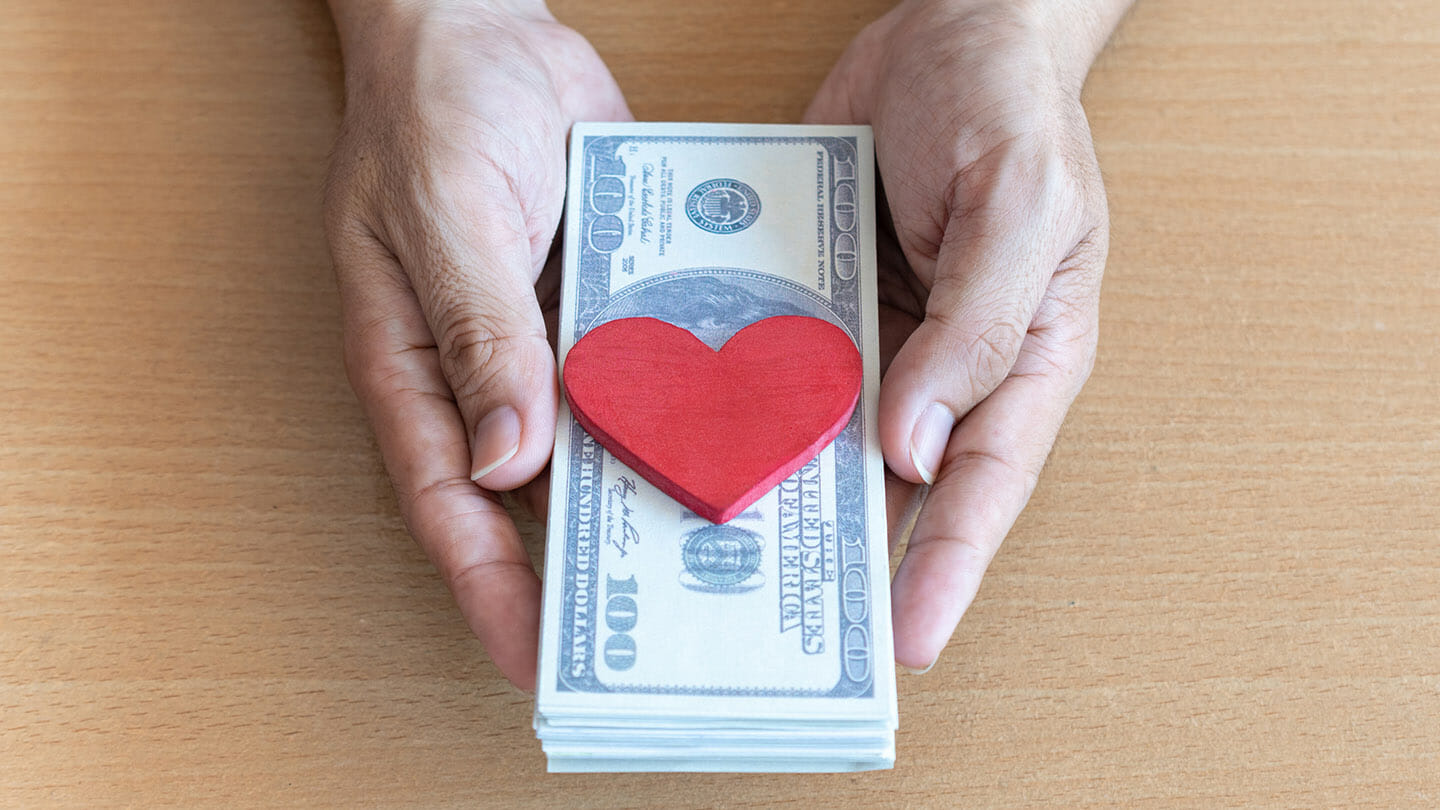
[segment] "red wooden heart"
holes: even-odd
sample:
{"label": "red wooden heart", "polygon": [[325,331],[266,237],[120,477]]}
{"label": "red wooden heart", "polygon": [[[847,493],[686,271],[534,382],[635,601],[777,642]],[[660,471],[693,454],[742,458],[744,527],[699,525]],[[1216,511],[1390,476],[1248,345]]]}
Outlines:
{"label": "red wooden heart", "polygon": [[699,515],[719,524],[729,520],[811,459],[845,427],[856,405],[863,380],[861,356],[845,332],[831,323],[812,317],[782,316],[757,321],[734,334],[718,353],[684,329],[653,318],[627,318],[607,322],[589,331],[571,349],[564,360],[564,385],[574,417],[597,441],[647,480]]}

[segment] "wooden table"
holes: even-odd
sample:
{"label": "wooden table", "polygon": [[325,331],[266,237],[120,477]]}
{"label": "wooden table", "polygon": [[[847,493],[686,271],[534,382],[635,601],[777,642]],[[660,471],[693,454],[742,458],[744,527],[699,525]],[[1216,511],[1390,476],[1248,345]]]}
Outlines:
{"label": "wooden table", "polygon": [[[909,806],[1435,806],[1440,803],[1440,187],[1440,12],[1434,3],[1141,1],[1090,79],[1086,98],[1114,209],[1101,356],[1035,495],[937,668],[900,679],[899,761],[893,772],[837,776],[628,775],[546,776],[527,696],[502,683],[401,524],[375,445],[341,372],[337,304],[320,225],[319,186],[342,102],[334,31],[319,0],[98,2],[3,1],[0,12],[0,806],[458,805],[507,807]],[[594,3],[565,0],[555,11],[593,39],[641,118],[794,121],[837,53],[884,2]]]}

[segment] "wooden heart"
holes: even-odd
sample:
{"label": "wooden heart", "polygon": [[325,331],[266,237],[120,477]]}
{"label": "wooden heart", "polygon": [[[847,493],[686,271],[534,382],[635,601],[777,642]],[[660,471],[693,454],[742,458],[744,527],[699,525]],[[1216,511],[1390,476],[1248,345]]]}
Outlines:
{"label": "wooden heart", "polygon": [[863,381],[862,360],[853,342],[841,328],[815,317],[781,316],[758,321],[738,331],[717,353],[687,330],[653,318],[627,318],[607,322],[587,332],[564,358],[563,384],[575,419],[604,447],[646,479],[697,514],[717,523],[728,521],[819,453],[847,424],[857,402]]}

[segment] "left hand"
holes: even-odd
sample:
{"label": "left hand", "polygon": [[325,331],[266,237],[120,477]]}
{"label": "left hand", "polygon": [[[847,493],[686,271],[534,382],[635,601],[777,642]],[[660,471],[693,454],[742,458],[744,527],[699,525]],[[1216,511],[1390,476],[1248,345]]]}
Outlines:
{"label": "left hand", "polygon": [[909,0],[864,30],[840,59],[806,112],[807,123],[870,123],[874,128],[878,165],[893,220],[892,244],[880,246],[881,353],[892,358],[882,381],[879,416],[882,448],[892,476],[891,513],[930,484],[893,586],[895,656],[902,665],[923,670],[933,664],[978,590],[981,577],[1030,495],[1066,412],[1092,369],[1097,340],[1099,287],[1108,247],[1108,217],[1104,190],[1079,92],[1093,55],[1110,31],[1096,32],[1094,7],[1060,2],[1042,4]]}

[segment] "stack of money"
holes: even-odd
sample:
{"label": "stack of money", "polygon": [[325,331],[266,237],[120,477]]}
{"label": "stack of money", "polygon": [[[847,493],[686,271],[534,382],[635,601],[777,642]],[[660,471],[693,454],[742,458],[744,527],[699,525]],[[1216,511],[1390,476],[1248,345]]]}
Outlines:
{"label": "stack of money", "polygon": [[878,391],[873,162],[870,128],[675,124],[577,124],[572,133],[559,358],[590,329],[618,318],[653,317],[687,329],[716,351],[739,330],[763,318],[792,314],[824,319],[852,336],[864,361],[864,386],[851,420],[830,445],[731,520],[718,525],[689,511],[609,453],[561,407],[553,462],[535,725],[552,771],[843,771],[892,767],[897,723],[882,466],[876,427]]}

